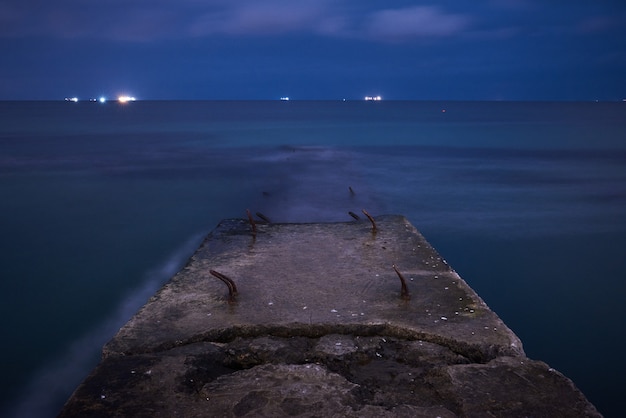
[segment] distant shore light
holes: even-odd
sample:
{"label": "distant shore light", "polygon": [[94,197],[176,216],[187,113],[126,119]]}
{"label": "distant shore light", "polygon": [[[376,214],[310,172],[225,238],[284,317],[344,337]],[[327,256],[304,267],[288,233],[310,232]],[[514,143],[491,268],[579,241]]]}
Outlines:
{"label": "distant shore light", "polygon": [[65,101],[75,102],[78,102],[78,98],[76,97],[67,97],[66,96]]}
{"label": "distant shore light", "polygon": [[106,98],[102,96],[100,97],[98,98],[100,99],[98,99],[100,103],[104,103],[106,102]]}
{"label": "distant shore light", "polygon": [[290,100],[288,96],[283,96],[285,97],[281,97],[280,100],[284,101],[288,101]]}
{"label": "distant shore light", "polygon": [[367,101],[381,101],[382,99],[383,98],[379,95],[377,96],[366,96],[365,99]]}

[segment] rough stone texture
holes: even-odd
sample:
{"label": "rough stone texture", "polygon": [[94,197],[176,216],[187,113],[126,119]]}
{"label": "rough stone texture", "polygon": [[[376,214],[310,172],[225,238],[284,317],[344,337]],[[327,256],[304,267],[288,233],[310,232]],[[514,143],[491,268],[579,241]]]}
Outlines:
{"label": "rough stone texture", "polygon": [[[183,269],[154,296],[104,348],[102,362],[74,393],[59,416],[64,417],[282,416],[413,417],[558,417],[601,416],[569,379],[542,362],[526,358],[518,338],[434,250],[403,216],[376,217],[377,231],[373,233],[370,222],[319,224],[257,224],[256,235],[244,220],[225,220],[213,231]],[[239,291],[234,301],[229,301],[227,285],[208,273],[213,269],[233,279]],[[400,280],[392,266],[396,266],[407,281],[411,299],[402,298]]]}

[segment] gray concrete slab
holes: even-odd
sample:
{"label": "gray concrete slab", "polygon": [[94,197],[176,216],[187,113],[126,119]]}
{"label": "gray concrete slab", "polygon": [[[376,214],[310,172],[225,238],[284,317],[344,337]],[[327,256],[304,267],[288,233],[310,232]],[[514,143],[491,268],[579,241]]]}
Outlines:
{"label": "gray concrete slab", "polygon": [[[566,416],[600,416],[570,380],[543,363],[526,358],[518,338],[425,240],[403,216],[380,216],[375,219],[376,231],[369,221],[304,224],[256,224],[254,232],[248,220],[225,220],[209,235],[185,267],[155,294],[103,349],[103,361],[66,404],[61,416],[284,416]],[[236,285],[236,296],[229,296],[234,287],[209,272],[225,275]],[[403,292],[400,274],[407,284]]]}

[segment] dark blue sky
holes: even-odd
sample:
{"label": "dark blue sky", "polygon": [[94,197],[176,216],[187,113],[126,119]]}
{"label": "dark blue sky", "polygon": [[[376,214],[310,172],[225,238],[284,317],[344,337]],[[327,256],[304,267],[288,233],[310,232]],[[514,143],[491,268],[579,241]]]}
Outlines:
{"label": "dark blue sky", "polygon": [[527,100],[620,100],[626,97],[626,0],[441,0],[421,1],[367,0],[109,0],[105,1],[69,0],[0,0],[0,99],[61,99],[69,95],[83,98],[129,94],[141,99],[275,99],[285,95],[295,99],[359,99],[366,95],[381,95],[384,99]]}

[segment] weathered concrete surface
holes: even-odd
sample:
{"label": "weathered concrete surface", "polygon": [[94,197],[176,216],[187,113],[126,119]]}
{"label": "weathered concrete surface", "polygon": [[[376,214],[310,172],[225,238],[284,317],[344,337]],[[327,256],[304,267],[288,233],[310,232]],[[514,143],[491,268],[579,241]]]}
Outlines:
{"label": "weathered concrete surface", "polygon": [[[258,224],[254,236],[246,220],[225,220],[213,231],[183,269],[154,296],[104,348],[102,362],[68,400],[60,416],[144,416],[148,417],[197,416],[346,416],[361,417],[402,416],[447,417],[500,416],[513,417],[600,416],[568,378],[541,362],[527,359],[518,338],[436,252],[403,216],[376,217],[376,233],[368,221],[324,224]],[[238,291],[235,302],[229,302],[227,285],[210,274],[212,269],[234,280]],[[407,281],[411,299],[401,298],[401,282],[392,265],[396,266]]]}

